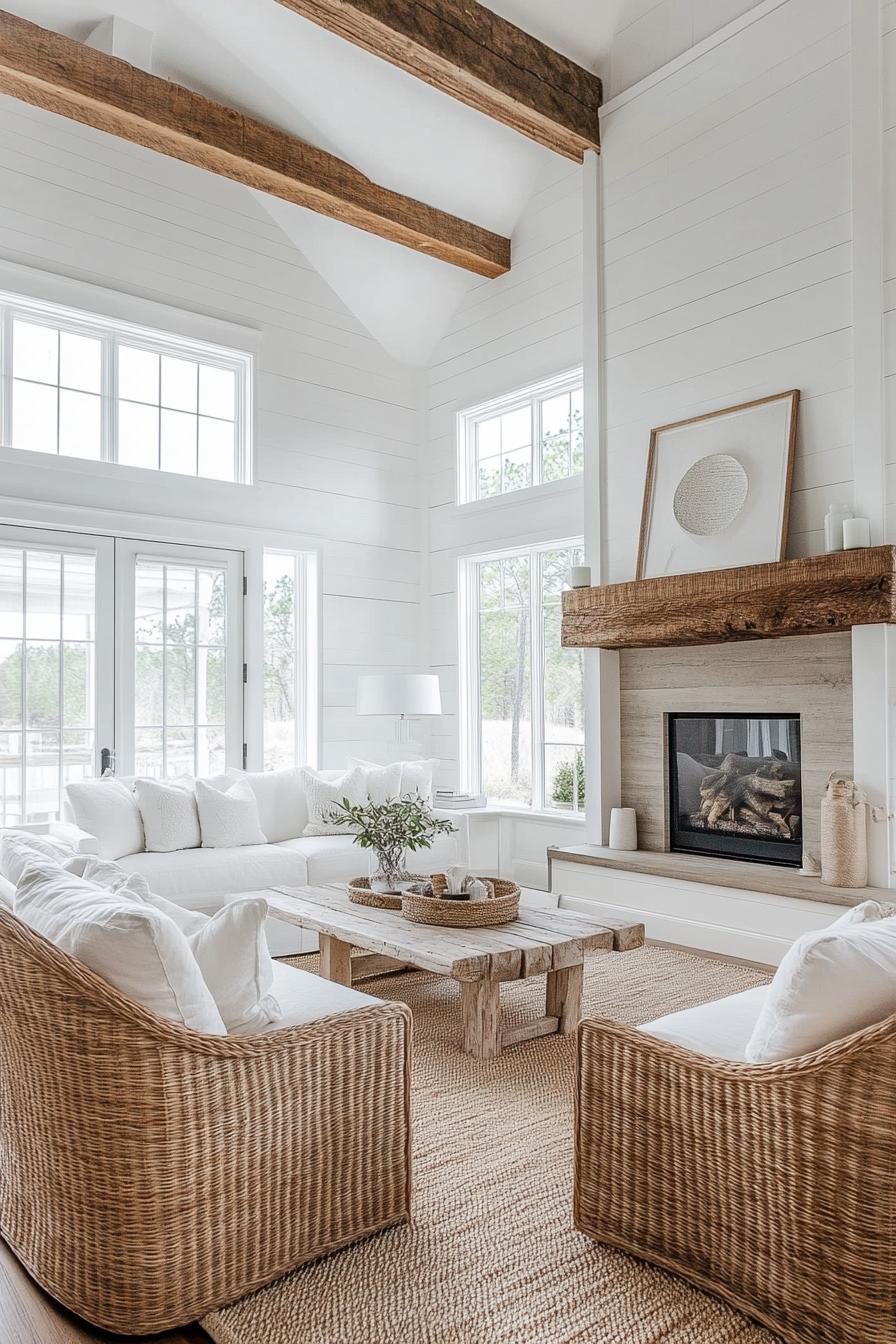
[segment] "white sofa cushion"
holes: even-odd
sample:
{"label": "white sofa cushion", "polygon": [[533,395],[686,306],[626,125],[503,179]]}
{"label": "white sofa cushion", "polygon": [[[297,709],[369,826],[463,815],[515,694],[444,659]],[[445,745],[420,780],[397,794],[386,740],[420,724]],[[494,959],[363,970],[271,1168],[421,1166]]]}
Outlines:
{"label": "white sofa cushion", "polygon": [[33,861],[43,859],[60,865],[72,856],[72,847],[63,841],[39,834],[22,831],[8,830],[0,834],[0,875],[15,886],[25,868]]}
{"label": "white sofa cushion", "polygon": [[149,852],[169,852],[198,847],[201,842],[199,818],[191,780],[189,785],[170,783],[147,779],[137,779],[134,788],[134,795],[139,809],[144,830],[145,850]]}
{"label": "white sofa cushion", "polygon": [[228,784],[234,779],[243,779],[248,783],[255,797],[258,808],[260,826],[269,844],[301,836],[308,818],[301,768],[295,767],[265,772],[241,772],[234,769],[228,772]]}
{"label": "white sofa cushion", "polygon": [[640,1031],[699,1054],[743,1062],[747,1045],[765,1001],[768,986],[760,986],[721,999],[669,1014],[639,1027]]}
{"label": "white sofa cushion", "polygon": [[[329,835],[304,837],[283,842],[277,848],[305,858],[307,874],[306,882],[313,885],[345,881],[353,877],[366,876],[369,864],[368,852],[355,845],[351,835]],[[457,861],[457,835],[437,835],[431,848],[410,855],[410,866],[414,871],[426,874],[444,871],[446,866]]]}
{"label": "white sofa cushion", "polygon": [[804,934],[791,946],[777,969],[746,1051],[746,1058],[753,1063],[775,1062],[809,1053],[896,1013],[896,919],[886,918],[846,925],[841,924]]}
{"label": "white sofa cushion", "polygon": [[260,825],[258,805],[252,788],[245,779],[238,779],[225,790],[216,789],[199,778],[196,782],[196,796],[203,848],[221,848],[228,849],[267,843]]}
{"label": "white sofa cushion", "polygon": [[116,779],[99,779],[69,784],[66,789],[67,804],[76,826],[96,838],[100,857],[114,859],[144,850],[143,825],[135,797],[129,788]]}
{"label": "white sofa cushion", "polygon": [[185,936],[166,915],[125,893],[102,889],[67,872],[49,861],[36,861],[25,869],[16,890],[14,909],[17,917],[128,996],[159,1016],[206,1034],[226,1034],[225,1025]]}
{"label": "white sofa cushion", "polygon": [[308,814],[308,820],[302,836],[327,836],[353,834],[353,828],[349,822],[342,822],[338,817],[334,822],[329,819],[332,808],[345,800],[354,805],[364,805],[367,801],[363,768],[354,767],[346,773],[333,779],[309,768],[301,769],[303,787],[305,791]]}
{"label": "white sofa cushion", "polygon": [[308,882],[308,871],[304,856],[282,845],[265,844],[231,849],[196,849],[167,854],[139,854],[123,857],[119,862],[126,871],[142,874],[153,892],[188,908],[206,910],[215,908],[233,894],[260,891],[277,885],[300,886]]}
{"label": "white sofa cushion", "polygon": [[[322,1018],[380,1004],[382,1000],[357,990],[344,986],[279,962],[274,965],[273,992],[282,1010],[282,1018],[262,1028],[260,1035],[316,1021]],[[233,1034],[247,1034],[253,1029],[245,1028]]]}

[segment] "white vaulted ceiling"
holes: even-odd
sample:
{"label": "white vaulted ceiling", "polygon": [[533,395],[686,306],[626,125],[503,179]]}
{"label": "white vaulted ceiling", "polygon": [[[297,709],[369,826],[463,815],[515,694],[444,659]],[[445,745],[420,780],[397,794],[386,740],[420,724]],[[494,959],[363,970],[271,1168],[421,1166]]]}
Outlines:
{"label": "white vaulted ceiling", "polygon": [[[509,237],[552,162],[551,152],[303,19],[272,0],[0,0],[5,9],[82,41],[96,24],[113,13],[154,33],[153,71],[291,132],[347,160],[378,183]],[[466,272],[274,198],[256,194],[286,236],[302,252],[383,347],[402,362],[425,365],[464,296],[479,280]],[[496,0],[493,9],[593,70],[627,10],[638,16],[652,7],[643,0]]]}

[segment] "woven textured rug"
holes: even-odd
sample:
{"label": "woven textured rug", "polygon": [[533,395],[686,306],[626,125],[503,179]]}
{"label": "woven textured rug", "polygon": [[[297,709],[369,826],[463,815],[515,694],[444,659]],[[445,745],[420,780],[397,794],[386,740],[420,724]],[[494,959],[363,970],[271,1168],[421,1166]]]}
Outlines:
{"label": "woven textured rug", "polygon": [[[495,1062],[476,1062],[461,1053],[458,986],[432,974],[408,973],[368,982],[373,994],[406,1001],[414,1011],[414,1220],[298,1270],[253,1295],[206,1317],[201,1324],[218,1344],[770,1344],[774,1337],[721,1303],[668,1274],[589,1240],[571,1228],[574,1040],[553,1036],[511,1047]],[[647,948],[630,954],[592,957],[586,967],[585,1013],[635,1023],[766,982],[761,972],[665,949]],[[543,1012],[543,977],[503,987],[510,1017]],[[293,963],[315,971],[317,958],[303,957]]]}

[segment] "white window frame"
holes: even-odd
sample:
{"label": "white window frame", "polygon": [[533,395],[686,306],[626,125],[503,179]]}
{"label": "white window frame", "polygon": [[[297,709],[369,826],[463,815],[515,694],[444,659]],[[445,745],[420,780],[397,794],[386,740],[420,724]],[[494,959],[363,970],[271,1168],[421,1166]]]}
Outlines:
{"label": "white window frame", "polygon": [[[542,403],[552,396],[575,391],[584,387],[584,370],[578,367],[458,412],[456,429],[457,449],[457,504],[487,506],[526,496],[533,490],[550,490],[567,487],[569,482],[579,482],[582,474],[577,472],[558,480],[545,483],[542,479]],[[476,433],[479,424],[503,414],[530,407],[532,422],[532,482],[530,486],[481,498],[478,491],[478,471]]]}
{"label": "white window frame", "polygon": [[474,794],[482,792],[481,753],[480,637],[478,568],[481,564],[526,555],[529,561],[530,587],[530,615],[529,628],[532,804],[513,804],[522,811],[549,812],[553,815],[584,819],[584,807],[577,811],[553,807],[546,797],[544,770],[544,655],[543,620],[534,618],[542,613],[541,594],[542,590],[541,555],[547,552],[584,546],[583,537],[577,536],[507,548],[462,557],[458,563],[458,599],[459,768],[461,787]]}
{"label": "white window frame", "polygon": [[[264,560],[269,555],[285,556],[295,562],[296,592],[295,624],[296,634],[296,697],[295,766],[317,767],[319,750],[319,636],[318,557],[316,552],[284,546],[265,546],[261,556],[261,570],[262,668],[264,664]],[[267,769],[267,745],[265,741],[264,693],[262,687],[261,752],[262,769]]]}
{"label": "white window frame", "polygon": [[[254,361],[251,351],[237,349],[109,317],[91,311],[6,291],[0,291],[0,447],[17,449],[12,440],[13,377],[13,323],[16,319],[99,340],[102,352],[101,399],[101,462],[118,465],[118,351],[122,344],[159,354],[188,359],[235,373],[236,400],[234,426],[234,484],[250,484],[252,477],[252,393]],[[121,464],[125,470],[153,470],[182,479],[219,479],[187,473],[163,473],[161,468],[136,468],[129,464]],[[60,457],[39,453],[35,457]]]}

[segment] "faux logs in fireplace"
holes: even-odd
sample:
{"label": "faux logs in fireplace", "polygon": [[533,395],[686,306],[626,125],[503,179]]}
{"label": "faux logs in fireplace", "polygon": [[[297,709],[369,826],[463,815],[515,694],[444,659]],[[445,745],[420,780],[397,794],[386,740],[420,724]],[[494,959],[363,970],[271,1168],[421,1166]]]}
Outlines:
{"label": "faux logs in fireplace", "polygon": [[802,863],[802,815],[800,722],[798,714],[692,713],[667,714],[668,792],[670,846],[672,850],[795,866]]}

